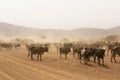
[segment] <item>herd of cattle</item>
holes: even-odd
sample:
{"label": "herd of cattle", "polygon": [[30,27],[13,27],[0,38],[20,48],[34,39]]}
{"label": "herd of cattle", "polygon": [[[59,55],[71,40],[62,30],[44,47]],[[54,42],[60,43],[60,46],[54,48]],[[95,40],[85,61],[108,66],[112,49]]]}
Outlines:
{"label": "herd of cattle", "polygon": [[[90,60],[92,56],[93,59],[95,64],[96,62],[97,61],[100,66],[101,62],[102,59],[102,65],[104,65],[104,61],[105,53],[111,53],[111,63],[114,58],[114,62],[116,63],[116,57],[117,55],[120,56],[120,47],[119,43],[115,44],[117,43],[107,44],[100,44],[84,45],[78,44],[66,43],[61,46],[60,42],[59,44],[55,45],[56,44],[41,44],[43,45],[37,44],[33,44],[25,45],[26,49],[27,47],[28,53],[28,57],[30,56],[32,60],[34,60],[33,55],[37,55],[37,60],[43,61],[42,60],[42,56],[45,52],[49,52],[49,49],[50,45],[54,45],[58,51],[60,55],[60,58],[62,58],[62,54],[66,55],[65,56],[65,59],[67,59],[67,55],[70,53],[74,54],[73,55],[74,58],[77,53],[77,57],[80,61],[81,64],[82,60],[85,64],[89,64],[88,63]],[[4,49],[14,48],[21,47],[21,44],[17,44],[5,43],[0,43],[0,47]],[[104,50],[103,46],[107,46],[106,47]]]}
{"label": "herd of cattle", "polygon": [[72,51],[73,55],[74,58],[76,53],[78,56],[77,56],[80,61],[80,64],[82,59],[83,59],[85,64],[87,64],[90,60],[90,59],[92,56],[94,60],[94,64],[96,61],[96,57],[98,61],[99,66],[101,64],[100,61],[102,58],[102,63],[104,66],[104,62],[105,50],[101,48],[97,48],[90,46],[92,47],[88,46],[84,46],[74,47],[72,44],[72,47],[60,47],[59,52],[60,50],[60,57],[61,59],[61,54],[65,54],[65,59],[67,59],[67,54]]}
{"label": "herd of cattle", "polygon": [[16,43],[18,44],[12,43],[0,43],[0,48],[4,50],[5,49],[13,49],[14,48],[21,47],[21,44]]}
{"label": "herd of cattle", "polygon": [[[120,45],[116,45],[115,43],[111,44],[108,45],[104,44],[98,44],[100,45],[96,44],[82,46],[84,45],[81,46],[79,43],[79,46],[75,47],[77,46],[73,46],[75,45],[71,43],[67,43],[65,44],[61,45],[63,46],[59,45],[59,47],[57,44],[56,48],[57,48],[60,55],[60,58],[62,58],[62,54],[66,55],[65,56],[65,59],[67,59],[67,55],[70,53],[73,53],[73,57],[75,57],[75,54],[79,55],[77,56],[80,61],[81,64],[81,60],[82,62],[83,60],[86,65],[90,60],[92,56],[93,59],[95,64],[96,63],[96,59],[99,65],[101,64],[101,59],[102,61],[102,65],[104,65],[104,61],[105,53],[109,53],[107,52],[111,53],[111,63],[113,58],[116,64],[116,55],[120,56]],[[35,45],[31,44],[33,45],[26,45],[26,46],[28,50],[28,56],[32,55],[31,56],[32,61],[33,59],[33,55],[36,54],[37,54],[37,59],[38,61],[40,57],[40,61],[42,61],[42,56],[45,52],[49,52],[49,46],[41,45],[37,45],[33,44]],[[107,47],[105,48],[107,49],[103,49],[103,45],[104,46],[106,45]]]}

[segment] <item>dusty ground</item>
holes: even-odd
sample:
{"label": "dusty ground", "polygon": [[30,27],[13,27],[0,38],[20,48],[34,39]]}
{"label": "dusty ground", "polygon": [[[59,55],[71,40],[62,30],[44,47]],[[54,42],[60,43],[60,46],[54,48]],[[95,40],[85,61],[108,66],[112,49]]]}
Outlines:
{"label": "dusty ground", "polygon": [[[63,59],[60,59],[58,53],[56,53],[56,50],[50,50],[50,52],[43,55],[43,60],[42,62],[38,61],[34,61],[30,60],[31,59],[27,57],[27,50],[24,48],[20,48],[15,50],[1,51],[0,54],[0,80],[120,80],[120,57],[117,57],[118,63],[110,63],[110,54],[109,56],[105,56],[105,66],[99,66],[96,64],[95,64],[92,62],[88,63],[91,65],[88,65],[80,64],[79,60],[75,58],[73,58],[72,54],[69,54],[67,60],[64,59],[64,55],[63,54]],[[36,59],[35,55],[34,58]]]}

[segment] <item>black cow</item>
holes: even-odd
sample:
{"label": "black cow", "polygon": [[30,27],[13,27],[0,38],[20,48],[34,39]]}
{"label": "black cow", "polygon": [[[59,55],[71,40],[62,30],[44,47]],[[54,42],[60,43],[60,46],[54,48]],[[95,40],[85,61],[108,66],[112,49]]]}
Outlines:
{"label": "black cow", "polygon": [[60,57],[61,59],[61,55],[64,54],[65,54],[65,59],[67,59],[67,55],[70,51],[71,53],[71,49],[66,47],[60,47],[59,52],[60,50]]}
{"label": "black cow", "polygon": [[37,59],[38,61],[40,56],[40,61],[42,61],[42,54],[43,56],[44,52],[48,52],[48,47],[35,46],[27,46],[28,52],[28,58],[31,54],[31,59],[34,60],[33,57],[33,55],[37,54]]}
{"label": "black cow", "polygon": [[74,47],[73,48],[73,56],[75,59],[75,54],[78,53],[78,48]]}
{"label": "black cow", "polygon": [[87,54],[89,54],[89,59],[92,57],[95,63],[95,54],[97,50],[96,48],[90,48],[87,50]]}
{"label": "black cow", "polygon": [[77,50],[78,54],[78,58],[80,58],[80,55],[83,48],[82,47],[78,48],[78,52]]}
{"label": "black cow", "polygon": [[83,57],[84,61],[84,63],[87,64],[88,63],[90,59],[88,58],[90,58],[90,54],[89,53],[88,48],[83,48],[80,53],[80,64]]}
{"label": "black cow", "polygon": [[116,64],[116,57],[115,59],[116,55],[119,55],[120,57],[120,47],[118,46],[112,49],[111,50],[111,63],[113,58],[115,62]]}
{"label": "black cow", "polygon": [[96,60],[96,56],[97,58],[98,63],[100,66],[101,62],[100,64],[101,61],[100,61],[102,58],[102,65],[104,65],[104,61],[105,51],[104,49],[97,49],[95,53],[94,62],[95,64]]}
{"label": "black cow", "polygon": [[75,59],[75,54],[79,55],[77,56],[79,59],[81,51],[83,48],[81,47],[78,48],[74,47],[73,48],[73,56]]}

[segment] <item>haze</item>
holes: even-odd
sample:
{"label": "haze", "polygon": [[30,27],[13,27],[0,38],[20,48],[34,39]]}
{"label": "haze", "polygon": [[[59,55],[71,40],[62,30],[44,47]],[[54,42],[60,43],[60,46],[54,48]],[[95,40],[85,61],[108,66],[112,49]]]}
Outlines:
{"label": "haze", "polygon": [[18,25],[29,27],[44,29],[71,29],[87,27],[102,28],[106,29],[109,28],[120,25],[120,0],[0,0],[0,22],[6,22]]}

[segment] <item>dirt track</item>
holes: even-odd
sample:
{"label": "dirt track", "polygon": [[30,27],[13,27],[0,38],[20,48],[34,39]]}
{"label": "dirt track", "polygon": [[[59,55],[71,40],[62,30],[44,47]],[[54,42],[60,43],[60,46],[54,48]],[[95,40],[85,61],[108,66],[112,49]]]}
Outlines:
{"label": "dirt track", "polygon": [[[105,59],[105,66],[99,66],[96,64],[95,64],[92,62],[88,63],[91,64],[87,66],[87,65],[80,64],[79,59],[78,61],[75,57],[74,59],[71,53],[70,55],[69,53],[68,58],[66,61],[63,57],[63,59],[59,59],[59,54],[55,52],[54,51],[54,50],[49,53],[45,53],[43,56],[43,60],[42,62],[38,61],[34,61],[30,60],[27,56],[27,51],[25,48],[22,48],[14,50],[9,50],[4,52],[0,52],[0,80],[120,80],[120,58],[118,57],[117,56],[118,63],[110,63],[110,56],[106,56]],[[35,56],[34,57],[36,60]]]}

